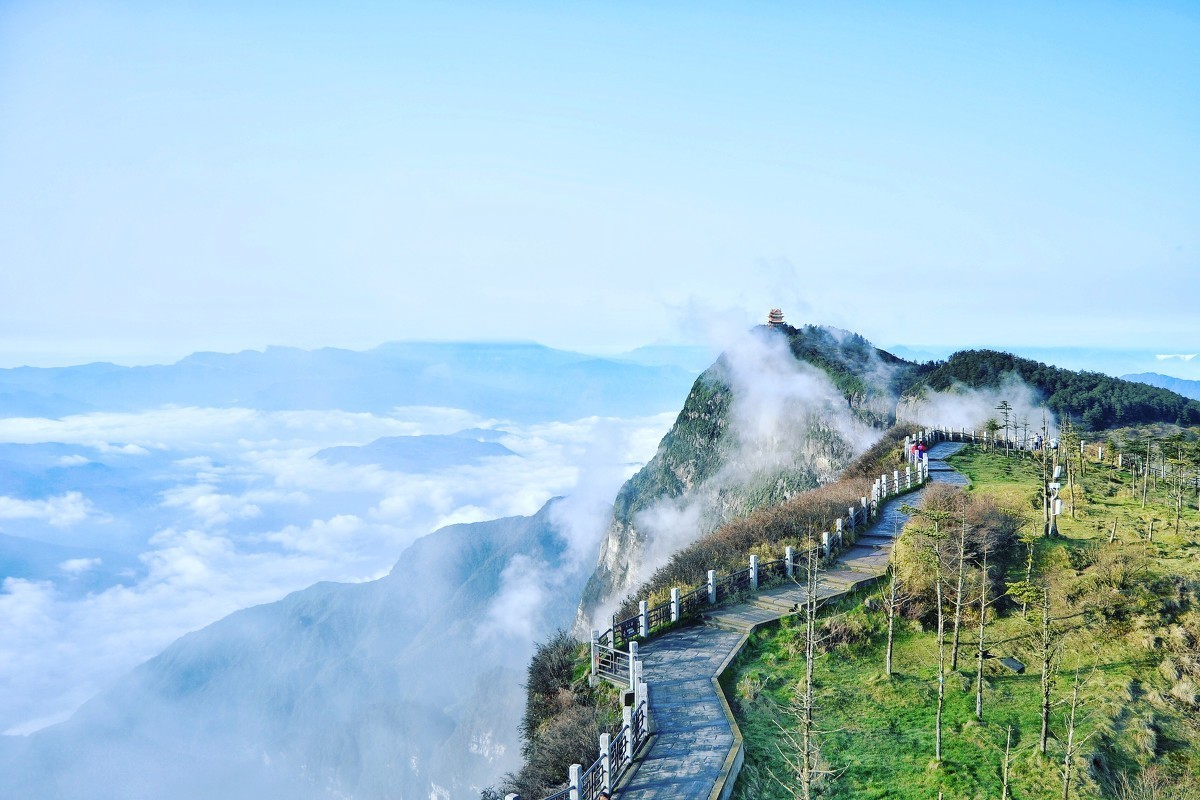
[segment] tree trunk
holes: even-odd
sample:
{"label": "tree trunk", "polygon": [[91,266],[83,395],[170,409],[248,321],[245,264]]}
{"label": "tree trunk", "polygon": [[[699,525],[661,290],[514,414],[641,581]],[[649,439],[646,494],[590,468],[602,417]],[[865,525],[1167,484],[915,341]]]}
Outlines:
{"label": "tree trunk", "polygon": [[942,725],[945,691],[945,679],[946,673],[944,623],[942,588],[942,577],[940,551],[940,546],[936,555],[937,568],[936,573],[937,620],[938,627],[937,637],[938,651],[938,682],[937,705],[935,728],[935,761],[940,765],[942,758]]}
{"label": "tree trunk", "polygon": [[957,670],[958,661],[965,575],[966,535],[967,531],[965,514],[966,510],[964,505],[964,517],[959,542],[957,581],[952,639],[951,671]]}
{"label": "tree trunk", "polygon": [[811,800],[813,795],[814,773],[816,768],[813,738],[814,701],[814,667],[816,636],[817,574],[816,544],[810,541],[808,551],[806,585],[805,616],[806,623],[805,634],[805,680],[803,698],[802,721],[801,789],[804,800]]}
{"label": "tree trunk", "polygon": [[1049,451],[1050,447],[1048,433],[1048,423],[1045,411],[1043,411],[1042,440],[1042,499],[1043,521],[1043,536],[1049,536],[1050,530],[1049,498],[1047,486],[1049,478]]}
{"label": "tree trunk", "polygon": [[897,576],[893,570],[891,578],[890,595],[887,608],[888,618],[887,641],[885,659],[885,675],[890,678],[892,674],[894,633],[894,624],[897,608]]}
{"label": "tree trunk", "polygon": [[987,561],[988,551],[985,546],[983,553],[983,562],[981,570],[981,587],[979,613],[980,617],[978,635],[976,690],[975,715],[981,722],[983,718],[983,670],[985,650],[986,615],[988,600],[988,578]]}
{"label": "tree trunk", "polygon": [[1043,614],[1041,648],[1041,729],[1039,743],[1039,750],[1042,755],[1046,755],[1049,730],[1051,679],[1050,669],[1051,659],[1050,611],[1049,606],[1048,591],[1043,589]]}
{"label": "tree trunk", "polygon": [[1009,774],[1012,730],[1011,726],[1007,730],[1006,746],[1002,772],[1002,791],[1001,800],[1009,800]]}
{"label": "tree trunk", "polygon": [[1068,487],[1070,499],[1070,511],[1072,519],[1075,519],[1075,487],[1076,471],[1071,468],[1071,458],[1068,453],[1065,463],[1068,481]]}
{"label": "tree trunk", "polygon": [[1067,739],[1063,765],[1063,787],[1062,800],[1069,800],[1069,794],[1071,778],[1071,764],[1074,752],[1075,715],[1078,703],[1079,685],[1078,675],[1076,675],[1068,719]]}
{"label": "tree trunk", "polygon": [[1141,507],[1144,511],[1146,504],[1148,487],[1151,452],[1151,445],[1148,441],[1147,446],[1146,462],[1144,466],[1143,485],[1142,490]]}

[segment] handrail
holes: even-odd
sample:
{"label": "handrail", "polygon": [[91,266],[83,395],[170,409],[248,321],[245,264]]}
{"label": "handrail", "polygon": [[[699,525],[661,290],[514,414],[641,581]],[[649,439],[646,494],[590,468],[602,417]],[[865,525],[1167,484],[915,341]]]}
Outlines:
{"label": "handrail", "polygon": [[[634,690],[634,708],[625,707],[622,728],[612,737],[602,735],[599,757],[584,771],[581,765],[572,765],[567,787],[543,800],[595,800],[602,790],[611,790],[628,770],[650,737],[648,686],[641,678],[641,663],[636,657],[637,642],[654,636],[677,621],[702,614],[704,608],[769,581],[792,575],[798,562],[795,548],[788,547],[784,558],[768,560],[760,564],[754,556],[750,567],[719,577],[710,570],[708,582],[682,593],[677,589],[672,590],[672,600],[649,609],[644,601],[638,614],[623,620],[613,619],[612,627],[602,632],[592,631],[592,675]],[[812,547],[822,559],[830,559],[845,542],[844,531],[867,527],[878,515],[882,501],[918,488],[929,480],[928,454],[916,458],[906,437],[905,452],[910,462],[903,475],[897,470],[876,480],[869,497],[860,497],[860,505],[848,508],[846,516],[838,518],[835,531],[822,534],[821,543]],[[921,441],[955,440],[954,430],[933,428],[921,431]],[[956,440],[967,441],[965,428]],[[969,441],[977,442],[972,430]]]}
{"label": "handrail", "polygon": [[593,674],[607,679],[621,687],[627,687],[629,683],[631,666],[631,655],[627,652],[613,649],[599,644],[595,649],[593,659]]}

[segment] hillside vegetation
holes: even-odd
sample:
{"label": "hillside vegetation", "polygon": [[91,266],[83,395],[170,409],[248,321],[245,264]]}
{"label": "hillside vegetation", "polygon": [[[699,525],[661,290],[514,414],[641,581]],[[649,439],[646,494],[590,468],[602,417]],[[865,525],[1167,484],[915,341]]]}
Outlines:
{"label": "hillside vegetation", "polygon": [[614,502],[612,516],[597,568],[584,589],[576,634],[583,632],[582,622],[607,598],[618,598],[631,588],[649,535],[639,516],[665,500],[688,499],[700,508],[698,534],[759,509],[777,505],[798,494],[829,482],[854,460],[856,452],[829,417],[843,417],[883,430],[895,419],[895,384],[909,380],[914,366],[876,348],[859,335],[827,327],[782,325],[776,328],[757,327],[748,334],[757,356],[784,343],[796,361],[792,364],[772,363],[772,368],[816,369],[836,387],[836,408],[826,408],[810,397],[790,397],[786,412],[789,425],[780,425],[776,435],[795,446],[778,453],[778,464],[746,463],[762,457],[760,442],[747,442],[735,423],[735,403],[758,390],[770,394],[779,375],[766,374],[747,380],[748,364],[739,362],[739,353],[726,353],[697,378],[670,430],[666,433],[652,459],[622,486]]}
{"label": "hillside vegetation", "polygon": [[785,547],[791,545],[800,550],[806,537],[816,531],[833,529],[835,519],[845,515],[848,507],[858,505],[861,497],[870,495],[873,480],[881,474],[904,468],[905,462],[902,454],[904,437],[916,429],[905,426],[892,427],[882,439],[853,462],[836,481],[730,521],[678,551],[642,585],[627,597],[616,615],[620,620],[636,614],[638,600],[650,598],[651,606],[662,602],[669,596],[672,586],[687,590],[705,583],[709,568],[724,573],[746,568],[749,554],[757,554],[765,560],[779,558]]}
{"label": "hillside vegetation", "polygon": [[[855,595],[822,612],[820,653],[815,659],[818,796],[829,798],[1012,798],[1098,798],[1178,800],[1200,797],[1200,516],[1194,488],[1175,531],[1176,495],[1167,481],[1146,486],[1146,508],[1142,507],[1143,479],[1105,464],[1089,463],[1078,481],[1075,509],[1059,519],[1059,536],[1043,538],[1040,509],[1041,463],[970,448],[955,462],[973,481],[965,495],[934,493],[929,501],[951,512],[941,528],[946,659],[949,664],[962,510],[967,512],[961,641],[957,669],[947,668],[942,760],[934,759],[938,653],[936,579],[930,527],[937,508],[926,508],[907,528],[893,560],[903,588],[890,677],[885,674],[886,620],[880,593]],[[797,730],[796,704],[804,674],[802,625],[784,620],[778,628],[757,632],[724,681],[746,739],[747,759],[736,792],[741,799],[800,797],[786,732]],[[990,545],[981,719],[976,716],[976,681],[982,542]],[[1013,657],[1026,666],[1022,675],[1001,664],[1000,657]],[[1042,735],[1043,698],[1048,697],[1044,753]]]}
{"label": "hillside vegetation", "polygon": [[906,394],[916,394],[925,390],[944,391],[959,385],[977,389],[999,387],[1006,375],[1015,375],[1042,395],[1047,407],[1061,419],[1072,419],[1089,431],[1123,426],[1160,422],[1200,426],[1200,402],[1183,397],[1169,390],[1093,372],[1078,372],[991,350],[969,350],[955,353],[946,361],[921,367],[913,372],[915,378],[905,389]]}

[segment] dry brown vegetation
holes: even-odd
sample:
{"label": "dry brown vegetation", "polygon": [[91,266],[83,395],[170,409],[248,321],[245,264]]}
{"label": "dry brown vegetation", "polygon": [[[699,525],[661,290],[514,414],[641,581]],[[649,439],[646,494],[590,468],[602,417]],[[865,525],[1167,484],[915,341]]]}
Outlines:
{"label": "dry brown vegetation", "polygon": [[846,515],[849,507],[859,505],[861,497],[869,495],[874,478],[905,466],[903,440],[915,430],[907,425],[892,428],[873,446],[855,460],[837,481],[800,494],[779,505],[757,510],[748,515],[729,522],[677,552],[640,587],[625,600],[618,611],[618,618],[626,618],[636,613],[638,599],[663,597],[673,586],[688,590],[704,583],[711,568],[723,573],[745,568],[749,554],[756,553],[765,558],[779,558],[788,544],[798,547],[810,536],[833,529],[836,519]]}
{"label": "dry brown vegetation", "polygon": [[[1019,513],[999,507],[991,496],[969,493],[946,484],[936,484],[929,487],[921,503],[922,512],[945,512],[950,518],[943,523],[941,533],[947,540],[941,551],[943,574],[953,575],[958,567],[958,540],[965,524],[965,553],[972,572],[966,587],[973,596],[978,594],[977,566],[985,549],[989,555],[989,596],[1001,599],[1005,593],[1005,576],[1022,557],[1023,550],[1017,536],[1023,521]],[[898,576],[913,599],[904,608],[905,617],[924,618],[934,607],[934,571],[931,566],[929,534],[915,526],[909,535],[902,536],[894,547],[892,559]]]}

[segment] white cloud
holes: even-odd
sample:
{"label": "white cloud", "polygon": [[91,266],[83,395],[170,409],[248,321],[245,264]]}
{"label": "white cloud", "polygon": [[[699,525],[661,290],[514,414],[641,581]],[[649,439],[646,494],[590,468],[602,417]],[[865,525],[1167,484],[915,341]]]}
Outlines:
{"label": "white cloud", "polygon": [[176,487],[163,493],[163,505],[170,508],[186,508],[204,527],[212,527],[225,524],[235,519],[242,520],[255,519],[263,514],[260,507],[246,498],[217,492],[212,484],[198,484],[191,486]]}
{"label": "white cloud", "polygon": [[78,558],[67,560],[59,564],[59,569],[66,573],[76,575],[89,571],[102,564],[102,558]]}
{"label": "white cloud", "polygon": [[95,511],[92,505],[81,493],[73,491],[43,500],[27,500],[0,495],[0,519],[29,519],[42,520],[55,527],[69,527],[85,520]]}
{"label": "white cloud", "polygon": [[[87,443],[102,453],[115,453],[127,455],[142,456],[150,455],[150,451],[140,445],[135,444],[117,445],[106,442]],[[155,449],[162,449],[162,445],[158,444]]]}
{"label": "white cloud", "polygon": [[428,407],[397,407],[390,416],[337,410],[266,412],[242,408],[164,407],[140,413],[96,412],[54,419],[40,418],[0,418],[0,442],[24,443],[57,442],[86,445],[101,452],[140,455],[167,448],[200,454],[247,447],[322,447],[340,444],[362,444],[381,436],[451,433],[469,427],[487,427],[489,421],[459,409]]}
{"label": "white cloud", "polygon": [[[549,499],[600,481],[604,488],[587,490],[561,513],[573,547],[582,553],[595,547],[597,525],[588,515],[604,514],[620,481],[649,456],[674,415],[632,419],[589,418],[572,422],[504,426],[503,444],[520,455],[486,459],[466,467],[419,475],[398,474],[375,466],[332,465],[312,457],[319,449],[336,444],[362,445],[380,436],[443,433],[493,423],[453,409],[404,409],[411,417],[325,412],[264,413],[237,409],[168,408],[140,414],[90,414],[56,420],[0,420],[0,441],[133,444],[161,457],[132,462],[137,469],[161,468],[172,483],[156,490],[158,503],[134,504],[121,512],[121,523],[153,525],[140,556],[146,572],[134,582],[102,589],[82,598],[63,594],[50,582],[6,580],[0,593],[0,618],[6,621],[0,644],[0,730],[23,733],[62,719],[92,694],[187,631],[198,629],[240,608],[271,601],[321,580],[357,582],[385,575],[408,544],[442,524],[533,513]],[[69,492],[49,500],[0,499],[0,512],[65,524],[101,514],[78,492]],[[101,566],[90,559],[70,560],[59,568],[81,572]],[[111,449],[99,459],[129,459]]]}
{"label": "white cloud", "polygon": [[549,569],[545,562],[523,554],[518,554],[512,558],[501,573],[502,587],[488,610],[485,622],[476,630],[485,638],[497,638],[512,637],[523,643],[529,643],[542,632],[540,622],[547,601]]}
{"label": "white cloud", "polygon": [[84,456],[80,455],[71,455],[60,457],[56,463],[60,466],[79,466],[91,463],[91,460]]}
{"label": "white cloud", "polygon": [[928,392],[923,396],[907,402],[898,409],[898,416],[926,425],[982,430],[988,418],[995,419],[1003,425],[1003,412],[997,408],[1003,402],[1008,402],[1011,407],[1009,414],[1009,435],[1019,437],[1041,430],[1043,412],[1047,414],[1047,419],[1051,432],[1056,431],[1056,421],[1054,415],[1045,410],[1044,404],[1036,393],[1015,374],[1006,374],[995,389],[975,389],[959,384],[944,392]]}

